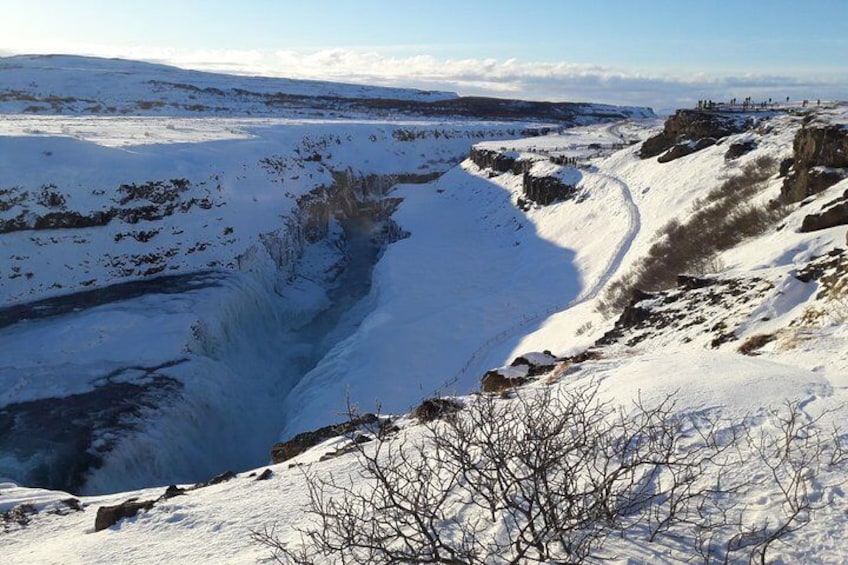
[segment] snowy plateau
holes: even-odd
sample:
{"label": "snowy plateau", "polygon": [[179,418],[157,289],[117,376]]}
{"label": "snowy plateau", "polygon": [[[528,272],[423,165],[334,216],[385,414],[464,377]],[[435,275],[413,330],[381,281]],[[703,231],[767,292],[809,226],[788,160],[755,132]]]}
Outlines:
{"label": "snowy plateau", "polygon": [[19,56],[0,59],[0,563],[270,563],[843,563],[848,561],[848,406],[848,103],[682,110],[663,121],[646,108],[459,97],[452,93],[201,73],[145,63],[66,56]]}

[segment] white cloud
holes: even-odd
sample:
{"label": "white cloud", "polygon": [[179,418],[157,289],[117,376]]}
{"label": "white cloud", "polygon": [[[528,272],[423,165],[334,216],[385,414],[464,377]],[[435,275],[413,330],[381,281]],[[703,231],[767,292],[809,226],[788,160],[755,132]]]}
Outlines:
{"label": "white cloud", "polygon": [[196,50],[148,47],[116,47],[101,45],[47,45],[12,46],[14,52],[64,52],[162,62],[193,69],[284,77],[337,81],[455,91],[465,95],[488,95],[560,101],[594,101],[621,104],[645,105],[665,109],[694,104],[697,99],[719,100],[751,96],[757,99],[792,97],[799,98],[848,99],[848,76],[806,77],[802,76],[722,75],[694,72],[687,74],[661,74],[566,62],[534,62],[515,59],[454,59],[423,55],[399,57],[376,51],[335,48],[307,52],[291,50],[234,50],[212,49]]}

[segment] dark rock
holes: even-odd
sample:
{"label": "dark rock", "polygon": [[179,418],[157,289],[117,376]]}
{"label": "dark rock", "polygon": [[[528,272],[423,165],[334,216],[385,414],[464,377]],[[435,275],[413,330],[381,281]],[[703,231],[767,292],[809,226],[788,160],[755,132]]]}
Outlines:
{"label": "dark rock", "polygon": [[818,214],[812,214],[805,217],[800,228],[800,232],[809,232],[816,231],[842,225],[848,225],[848,202],[845,202],[831,207]]}
{"label": "dark rock", "polygon": [[601,359],[603,356],[600,351],[592,349],[588,349],[575,355],[561,358],[560,361],[569,365],[574,365],[588,361]]}
{"label": "dark rock", "polygon": [[645,159],[659,155],[675,145],[675,138],[672,136],[662,132],[644,141],[639,154],[640,158]]}
{"label": "dark rock", "polygon": [[424,423],[433,421],[441,418],[445,416],[459,412],[463,407],[463,403],[451,398],[431,398],[424,401],[412,411],[411,415]]}
{"label": "dark rock", "polygon": [[494,150],[473,147],[470,151],[469,157],[476,165],[482,169],[490,168],[500,173],[512,172],[516,174],[522,174],[524,166],[513,154],[507,154]]}
{"label": "dark rock", "polygon": [[574,185],[563,183],[560,179],[553,177],[538,177],[525,173],[523,179],[523,192],[526,198],[531,201],[541,205],[547,205],[574,197],[578,193]]}
{"label": "dark rock", "polygon": [[160,500],[165,500],[176,497],[176,496],[185,495],[187,489],[180,488],[175,485],[171,485],[167,487],[167,488],[164,494],[160,498]]}
{"label": "dark rock", "polygon": [[272,470],[267,468],[254,480],[259,481],[264,481],[270,479],[273,474]]}
{"label": "dark rock", "polygon": [[657,161],[661,163],[666,163],[691,154],[695,152],[694,145],[687,143],[675,145],[658,157]]}
{"label": "dark rock", "polygon": [[653,295],[636,289],[630,303],[623,311],[618,321],[623,325],[629,327],[637,324],[646,320],[650,314],[649,310],[641,308],[637,305],[642,301],[648,299],[653,298]]}
{"label": "dark rock", "polygon": [[514,359],[510,366],[524,366],[528,367],[527,372],[527,376],[532,377],[542,375],[548,373],[553,370],[559,360],[548,351],[542,353],[534,352],[525,354]]}
{"label": "dark rock", "polygon": [[599,347],[612,344],[624,336],[625,331],[636,326],[650,318],[651,314],[650,310],[637,306],[640,302],[649,298],[653,298],[654,295],[636,289],[630,302],[624,309],[612,329],[608,331],[599,339],[595,342],[595,346]]}
{"label": "dark rock", "polygon": [[513,376],[505,373],[505,369],[494,369],[485,373],[481,380],[481,391],[487,393],[496,393],[501,392],[524,385],[529,380],[526,375],[522,376],[518,375]]}
{"label": "dark rock", "polygon": [[755,149],[757,145],[755,141],[752,140],[748,141],[731,144],[725,154],[725,159],[730,160],[735,159],[748,153]]}
{"label": "dark rock", "polygon": [[363,427],[377,423],[379,419],[375,414],[365,414],[343,423],[327,426],[311,431],[302,433],[287,441],[278,443],[273,446],[271,451],[272,461],[278,463],[288,460],[331,438],[349,434]]}
{"label": "dark rock", "polygon": [[672,147],[665,153],[656,160],[661,163],[666,163],[682,157],[687,156],[700,150],[715,144],[716,140],[713,138],[703,138],[694,143],[687,142],[676,145]]}
{"label": "dark rock", "polygon": [[60,502],[68,508],[74,511],[82,511],[83,508],[79,500],[75,498],[67,498],[69,499],[64,499]]}
{"label": "dark rock", "polygon": [[151,509],[154,505],[154,501],[138,501],[134,498],[114,506],[103,506],[98,508],[95,523],[95,532],[106,529],[123,519],[135,516],[139,511]]}
{"label": "dark rock", "polygon": [[794,165],[794,158],[790,157],[782,160],[779,167],[779,177],[785,177],[790,171]]}
{"label": "dark rock", "polygon": [[[840,126],[825,126],[823,127],[805,127],[798,131],[793,142],[794,158],[794,170],[785,180],[781,190],[782,200],[787,203],[799,202],[830,187],[846,175],[838,170],[848,168],[848,128]],[[822,170],[817,167],[830,168]]]}
{"label": "dark rock", "polygon": [[193,488],[196,489],[203,488],[214,485],[229,481],[237,477],[237,474],[231,471],[227,471],[220,474],[207,481],[202,482],[195,484]]}
{"label": "dark rock", "polygon": [[678,275],[676,279],[678,286],[688,290],[708,287],[713,285],[716,283],[716,279],[701,278],[687,275]]}
{"label": "dark rock", "polygon": [[38,512],[37,508],[31,504],[20,504],[5,512],[0,513],[0,523],[7,524],[15,524],[19,526],[26,526],[31,522],[31,517],[37,514]]}
{"label": "dark rock", "polygon": [[350,439],[350,443],[332,452],[322,455],[319,459],[319,461],[325,461],[339,457],[346,454],[351,453],[357,450],[359,445],[373,441],[373,437],[357,433]]}
{"label": "dark rock", "polygon": [[715,140],[732,134],[744,131],[751,126],[752,120],[729,113],[681,109],[665,121],[664,131],[643,142],[639,155],[642,159],[654,157],[685,141],[696,141],[711,137],[712,143],[708,142],[697,150],[713,144]]}

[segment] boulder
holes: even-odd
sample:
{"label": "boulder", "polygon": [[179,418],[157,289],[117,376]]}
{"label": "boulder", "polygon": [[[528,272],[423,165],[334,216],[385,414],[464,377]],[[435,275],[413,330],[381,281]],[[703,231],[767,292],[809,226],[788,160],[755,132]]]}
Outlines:
{"label": "boulder", "polygon": [[732,160],[742,156],[754,150],[757,146],[756,141],[750,140],[748,141],[739,142],[731,144],[725,154],[725,160]]}
{"label": "boulder", "polygon": [[818,213],[808,215],[804,218],[800,231],[803,232],[809,232],[816,231],[842,225],[848,225],[848,190],[840,198],[829,203]]}
{"label": "boulder", "polygon": [[706,138],[702,138],[694,142],[687,142],[675,145],[657,159],[658,162],[663,163],[669,162],[682,157],[689,155],[707,147],[714,145],[716,142],[715,138],[708,137]]}
{"label": "boulder", "polygon": [[450,398],[431,398],[425,400],[417,407],[412,411],[411,415],[423,423],[430,422],[451,414],[457,413],[463,408],[463,404],[457,400]]}
{"label": "boulder", "polygon": [[123,519],[133,517],[141,510],[148,510],[154,506],[154,501],[150,500],[146,501],[140,501],[136,498],[132,498],[120,504],[112,506],[103,506],[98,508],[95,521],[95,532],[101,531],[110,527]]}
{"label": "boulder", "polygon": [[529,370],[528,366],[521,365],[514,367],[504,367],[491,370],[485,373],[481,380],[481,388],[482,392],[495,393],[502,392],[520,386],[528,382]]}
{"label": "boulder", "polygon": [[174,485],[170,485],[166,490],[164,494],[160,498],[160,500],[167,500],[181,495],[185,495],[186,489],[181,488]]}

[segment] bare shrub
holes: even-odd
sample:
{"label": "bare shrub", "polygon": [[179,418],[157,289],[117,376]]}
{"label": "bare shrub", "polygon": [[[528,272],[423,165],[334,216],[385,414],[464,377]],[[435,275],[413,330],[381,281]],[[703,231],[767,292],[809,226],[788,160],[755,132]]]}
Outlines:
{"label": "bare shrub", "polygon": [[766,345],[776,340],[777,336],[773,334],[756,334],[748,338],[743,344],[739,346],[738,351],[743,354],[748,355],[756,355],[759,350]]}
{"label": "bare shrub", "polygon": [[745,239],[764,232],[786,213],[783,207],[771,204],[764,207],[750,204],[750,200],[762,191],[775,166],[774,160],[768,157],[760,157],[745,166],[739,175],[728,178],[721,185],[693,204],[693,212],[685,223],[672,219],[659,231],[655,242],[644,256],[624,275],[608,287],[599,303],[598,310],[608,316],[624,308],[630,300],[635,290],[656,291],[672,287],[679,273],[706,273],[715,265],[715,256],[721,251],[731,248]]}
{"label": "bare shrub", "polygon": [[[357,460],[355,476],[341,477],[306,471],[309,502],[305,510],[308,522],[294,531],[295,540],[282,540],[272,528],[253,532],[254,540],[271,548],[278,563],[328,563],[381,564],[398,563],[487,564],[526,563],[580,563],[604,557],[604,546],[613,534],[627,531],[627,538],[671,545],[707,563],[747,560],[765,562],[772,547],[806,525],[817,505],[812,491],[820,487],[820,470],[829,465],[843,465],[845,458],[838,434],[823,434],[818,419],[806,420],[799,404],[793,402],[774,414],[774,431],[758,434],[744,424],[732,425],[715,417],[679,415],[672,396],[650,407],[640,401],[626,411],[599,401],[597,384],[566,390],[548,386],[524,391],[509,401],[485,394],[456,415],[392,437],[375,434],[373,442],[352,444]],[[764,522],[744,504],[754,496],[776,494],[782,499],[781,507]],[[750,459],[769,471],[758,480],[742,470]]]}

